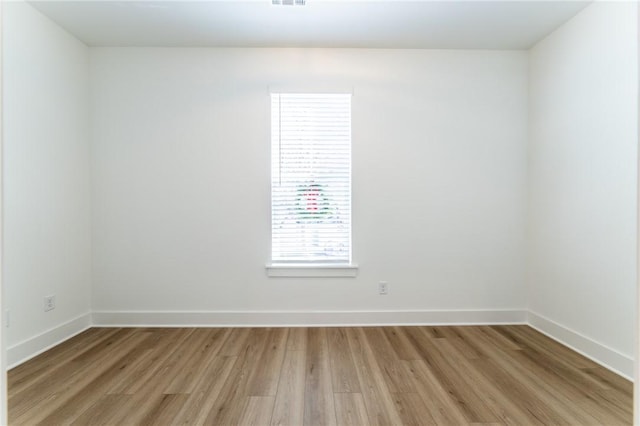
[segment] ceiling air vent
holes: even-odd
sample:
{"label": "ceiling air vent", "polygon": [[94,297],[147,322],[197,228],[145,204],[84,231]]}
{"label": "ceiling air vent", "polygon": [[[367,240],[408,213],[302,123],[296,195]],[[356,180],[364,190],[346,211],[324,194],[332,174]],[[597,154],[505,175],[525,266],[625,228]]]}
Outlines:
{"label": "ceiling air vent", "polygon": [[272,4],[275,5],[284,5],[289,6],[293,5],[300,6],[305,5],[306,0],[272,0]]}

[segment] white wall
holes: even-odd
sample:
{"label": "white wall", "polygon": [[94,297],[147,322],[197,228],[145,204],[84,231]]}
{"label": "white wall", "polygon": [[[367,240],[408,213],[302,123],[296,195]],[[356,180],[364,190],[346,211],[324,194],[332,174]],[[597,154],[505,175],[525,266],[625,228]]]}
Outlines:
{"label": "white wall", "polygon": [[[552,329],[560,325],[577,342],[583,341],[587,350],[590,341],[632,359],[635,321],[636,270],[637,106],[637,4],[630,2],[602,2],[591,5],[532,49],[530,56],[530,105],[528,280],[528,298],[533,322]],[[631,375],[630,360],[626,368],[619,366],[627,375]]]}
{"label": "white wall", "polygon": [[[526,200],[527,78],[527,52],[484,51],[231,49],[92,48],[91,55],[93,194],[93,310],[98,311],[241,311],[523,310],[524,306],[524,217]],[[264,267],[270,252],[269,87],[309,90],[353,90],[353,254],[361,269],[356,279],[313,279],[267,278]],[[378,296],[377,281],[389,280],[390,295]]]}
{"label": "white wall", "polygon": [[[0,424],[7,424],[8,421],[7,414],[8,405],[7,400],[7,362],[5,320],[0,314]],[[2,194],[2,168],[3,170],[2,161],[3,130],[2,123],[2,102],[0,102],[0,223],[2,223],[2,207],[4,200]],[[4,55],[2,47],[2,32],[0,29],[0,99],[2,99],[2,76],[3,72],[2,61]],[[2,275],[0,272],[0,313],[4,302],[4,287],[2,281]],[[0,264],[1,266],[3,257],[2,253],[2,235],[3,231],[0,225]],[[3,16],[3,5],[0,1],[0,22],[2,22]]]}
{"label": "white wall", "polygon": [[[638,312],[640,309],[640,284],[637,284],[636,289],[635,305],[636,307],[635,339],[634,361],[634,373],[633,377],[634,381],[633,406],[633,421],[635,425],[640,424],[640,312]],[[639,41],[640,39],[640,7],[636,7],[636,30]],[[640,108],[640,73],[637,76],[638,81],[637,96],[639,108]],[[640,270],[640,251],[636,255],[636,268],[637,274]],[[640,199],[640,175],[637,180],[638,184],[636,201]],[[638,62],[640,67],[640,44],[639,42],[636,51]],[[636,122],[638,133],[640,143],[640,118]],[[636,222],[640,226],[640,215],[639,213]],[[640,155],[637,160],[640,166]],[[638,282],[638,275],[635,280]],[[640,233],[638,235],[640,240]]]}
{"label": "white wall", "polygon": [[[7,330],[7,343],[9,347],[9,364],[24,357],[25,353],[11,354],[11,347],[26,341],[33,344],[24,346],[28,351],[54,342],[46,332],[88,313],[90,306],[90,187],[88,129],[88,48],[62,30],[30,6],[21,2],[5,2],[3,21],[3,108],[4,134],[3,183],[4,245],[3,262],[4,308],[10,310],[10,326]],[[57,308],[49,312],[43,312],[43,297],[56,294]]]}

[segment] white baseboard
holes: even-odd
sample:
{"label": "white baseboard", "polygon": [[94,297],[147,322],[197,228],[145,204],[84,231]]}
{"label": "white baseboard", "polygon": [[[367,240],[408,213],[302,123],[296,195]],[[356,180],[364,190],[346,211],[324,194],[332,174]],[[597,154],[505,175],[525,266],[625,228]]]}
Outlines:
{"label": "white baseboard", "polygon": [[634,359],[581,334],[540,315],[533,312],[529,311],[527,317],[527,321],[528,325],[551,338],[583,355],[610,370],[632,381],[634,373]]}
{"label": "white baseboard", "polygon": [[526,310],[460,310],[458,311],[312,311],[308,312],[296,311],[233,311],[199,312],[190,311],[182,312],[160,311],[147,312],[137,311],[101,311],[93,312],[93,324],[98,327],[117,326],[159,326],[170,327],[195,326],[210,327],[223,326],[227,327],[310,326],[360,326],[403,325],[453,325],[510,324],[524,324],[526,320]]}
{"label": "white baseboard", "polygon": [[16,344],[7,349],[7,364],[9,369],[21,364],[47,350],[86,330],[92,326],[91,317],[91,313],[86,313],[40,334]]}

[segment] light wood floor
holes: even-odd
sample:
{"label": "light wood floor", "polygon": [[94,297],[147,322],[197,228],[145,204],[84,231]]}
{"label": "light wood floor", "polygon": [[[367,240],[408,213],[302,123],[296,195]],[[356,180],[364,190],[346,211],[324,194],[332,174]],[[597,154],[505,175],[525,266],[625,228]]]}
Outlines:
{"label": "light wood floor", "polygon": [[464,327],[279,328],[92,329],[9,371],[9,424],[98,424],[315,425],[393,425],[398,424],[429,425],[494,424],[615,425],[632,423],[632,384],[526,326]]}

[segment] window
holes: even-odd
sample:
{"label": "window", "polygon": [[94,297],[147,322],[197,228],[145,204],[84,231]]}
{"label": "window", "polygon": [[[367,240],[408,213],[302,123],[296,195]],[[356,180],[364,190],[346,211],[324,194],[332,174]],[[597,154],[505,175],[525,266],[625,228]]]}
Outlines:
{"label": "window", "polygon": [[351,94],[292,94],[276,93],[271,95],[272,193],[272,264],[310,266],[350,265],[351,261]]}

